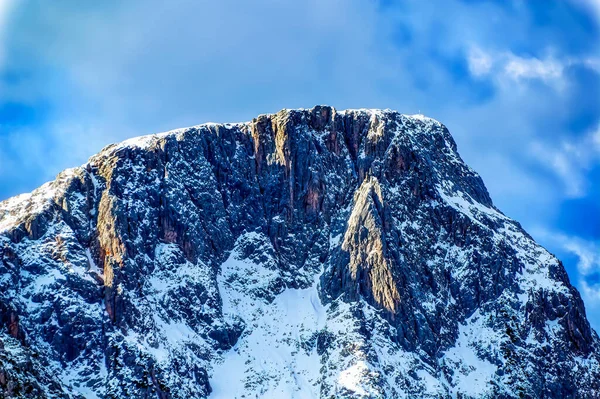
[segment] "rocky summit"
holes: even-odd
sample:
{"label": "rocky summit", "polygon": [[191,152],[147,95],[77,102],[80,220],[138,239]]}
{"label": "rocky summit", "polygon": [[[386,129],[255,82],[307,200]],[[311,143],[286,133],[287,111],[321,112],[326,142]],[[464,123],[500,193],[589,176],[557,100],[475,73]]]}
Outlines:
{"label": "rocky summit", "polygon": [[562,264],[494,205],[480,177],[464,163],[446,126],[422,115],[405,115],[389,110],[338,110],[320,105],[312,109],[287,110],[235,124],[206,124],[138,138],[106,147],[83,166],[68,170],[33,192],[0,202],[0,398],[600,398],[600,340],[588,323],[580,295],[570,282]]}

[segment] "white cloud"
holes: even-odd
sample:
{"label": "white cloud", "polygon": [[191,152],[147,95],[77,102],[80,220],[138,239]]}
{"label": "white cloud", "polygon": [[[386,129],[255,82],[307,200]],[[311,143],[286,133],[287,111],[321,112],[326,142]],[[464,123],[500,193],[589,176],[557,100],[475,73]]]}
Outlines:
{"label": "white cloud", "polygon": [[[249,118],[260,112],[275,112],[284,107],[305,107],[338,99],[360,106],[374,106],[364,102],[381,96],[371,94],[384,78],[398,69],[388,59],[396,54],[390,44],[387,28],[374,3],[361,1],[346,2],[341,0],[290,2],[263,0],[251,2],[181,0],[176,8],[165,2],[148,0],[76,6],[71,2],[44,3],[30,10],[32,22],[23,19],[20,36],[14,36],[15,47],[28,48],[32,54],[30,62],[51,70],[58,70],[73,83],[73,90],[95,107],[93,115],[114,125],[131,126],[161,130],[201,122],[204,118],[221,121]],[[73,110],[66,108],[65,114],[71,115]]]}
{"label": "white cloud", "polygon": [[[514,82],[523,83],[536,80],[541,81],[558,90],[564,89],[567,83],[564,70],[573,66],[582,66],[600,73],[600,58],[594,56],[570,57],[559,58],[549,55],[542,58],[519,56],[508,50],[497,51],[485,50],[477,46],[471,46],[467,54],[467,64],[471,75],[478,78],[487,77],[496,82],[499,87],[510,91],[514,90]],[[548,54],[553,53],[549,49]]]}
{"label": "white cloud", "polygon": [[596,151],[596,152],[600,153],[600,125],[599,125],[595,132],[592,135],[592,139],[594,147]]}
{"label": "white cloud", "polygon": [[559,237],[563,243],[563,247],[568,251],[578,257],[578,270],[582,275],[587,276],[593,273],[600,271],[600,244],[583,240],[578,238],[561,235]]}
{"label": "white cloud", "polygon": [[473,76],[480,77],[488,74],[492,67],[492,58],[490,55],[479,48],[474,47],[470,49],[468,56],[468,62],[469,70]]}
{"label": "white cloud", "polygon": [[546,82],[559,79],[562,77],[564,67],[563,63],[551,58],[541,60],[537,58],[525,58],[517,56],[513,54],[509,54],[506,58],[506,62],[503,68],[504,73],[511,78],[515,80],[528,79],[540,79]]}
{"label": "white cloud", "polygon": [[585,192],[585,181],[582,168],[579,164],[578,160],[570,158],[568,152],[564,150],[566,146],[556,149],[552,148],[541,142],[534,142],[532,145],[532,152],[534,156],[541,164],[545,168],[553,172],[562,182],[567,197],[575,198],[582,196]]}
{"label": "white cloud", "polygon": [[499,86],[512,90],[515,86],[511,83],[518,82],[525,82],[529,80],[539,80],[558,89],[564,88],[564,78],[563,73],[565,68],[571,64],[580,63],[590,64],[591,60],[560,60],[550,56],[541,59],[534,57],[521,57],[507,50],[501,51],[485,51],[478,47],[472,47],[467,56],[467,60],[470,73],[476,77],[488,76],[497,82]]}
{"label": "white cloud", "polygon": [[[600,58],[595,58],[591,57],[581,61],[582,64],[586,66],[586,67],[595,71],[597,72],[595,73],[600,73]],[[577,61],[574,62],[577,63]]]}
{"label": "white cloud", "polygon": [[553,172],[562,182],[567,197],[576,198],[586,195],[588,183],[586,179],[587,172],[598,162],[600,162],[600,126],[597,130],[593,131],[579,139],[564,140],[555,146],[539,141],[533,142],[531,146],[532,155],[540,162],[541,166]]}
{"label": "white cloud", "polygon": [[573,0],[576,2],[574,3],[579,3],[583,5],[589,9],[594,15],[598,23],[600,23],[600,0]]}

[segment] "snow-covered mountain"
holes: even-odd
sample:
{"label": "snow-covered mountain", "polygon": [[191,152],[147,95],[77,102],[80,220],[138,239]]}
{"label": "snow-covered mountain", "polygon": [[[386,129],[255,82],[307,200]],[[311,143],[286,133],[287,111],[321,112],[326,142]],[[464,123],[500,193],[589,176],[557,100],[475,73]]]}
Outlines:
{"label": "snow-covered mountain", "polygon": [[600,341],[586,319],[583,303],[559,260],[542,248],[515,222],[495,208],[480,177],[462,161],[450,133],[443,124],[421,115],[407,116],[388,110],[336,110],[326,106],[305,110],[286,110],[239,124],[207,124],[134,139],[106,147],[82,166],[62,172],[55,180],[30,193],[0,202],[0,389],[4,398],[592,398],[600,398]]}

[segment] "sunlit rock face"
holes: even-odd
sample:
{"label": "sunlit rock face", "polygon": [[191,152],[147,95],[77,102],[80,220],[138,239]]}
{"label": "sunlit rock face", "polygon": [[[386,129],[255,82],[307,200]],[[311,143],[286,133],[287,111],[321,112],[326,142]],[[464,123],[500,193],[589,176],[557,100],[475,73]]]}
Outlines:
{"label": "sunlit rock face", "polygon": [[404,115],[388,110],[337,110],[326,106],[307,110],[286,110],[239,124],[207,124],[134,139],[107,147],[81,167],[61,172],[56,179],[31,193],[0,202],[0,391],[7,398],[257,398],[598,398],[600,390],[599,339],[587,322],[581,297],[570,284],[562,264],[494,206],[480,177],[462,161],[447,127],[429,117]]}

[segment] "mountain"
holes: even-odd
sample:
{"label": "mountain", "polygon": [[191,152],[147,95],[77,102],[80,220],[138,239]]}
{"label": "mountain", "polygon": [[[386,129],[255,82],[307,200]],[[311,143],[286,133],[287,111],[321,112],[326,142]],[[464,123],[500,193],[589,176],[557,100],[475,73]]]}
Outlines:
{"label": "mountain", "polygon": [[260,116],[247,123],[202,125],[138,138],[106,147],[81,167],[67,170],[35,191],[0,202],[0,389],[4,398],[600,398],[600,340],[587,321],[583,303],[560,261],[539,245],[519,225],[496,209],[480,177],[464,163],[446,126],[422,115],[406,116],[390,110],[339,110],[321,106]]}

